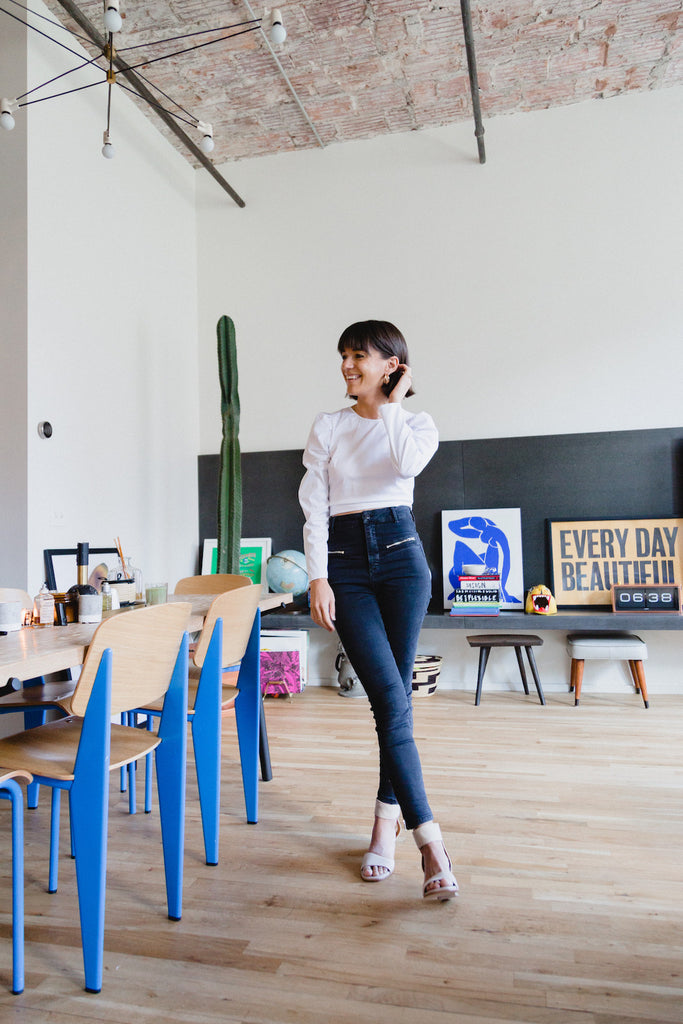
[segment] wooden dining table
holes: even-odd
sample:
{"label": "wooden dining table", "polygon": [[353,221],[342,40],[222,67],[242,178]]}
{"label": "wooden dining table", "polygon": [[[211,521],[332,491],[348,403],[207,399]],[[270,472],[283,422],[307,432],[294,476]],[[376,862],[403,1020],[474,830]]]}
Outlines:
{"label": "wooden dining table", "polygon": [[[96,624],[71,623],[64,626],[40,627],[24,627],[0,637],[0,688],[11,678],[26,680],[82,665],[89,645],[97,628]],[[193,633],[201,630],[206,612],[216,594],[183,594],[169,596],[169,601],[177,600],[191,603],[192,609],[188,630]],[[285,605],[292,602],[292,595],[269,593],[264,595],[258,605],[262,612]],[[113,614],[122,614],[139,606],[133,605],[115,612],[105,613],[103,617]]]}

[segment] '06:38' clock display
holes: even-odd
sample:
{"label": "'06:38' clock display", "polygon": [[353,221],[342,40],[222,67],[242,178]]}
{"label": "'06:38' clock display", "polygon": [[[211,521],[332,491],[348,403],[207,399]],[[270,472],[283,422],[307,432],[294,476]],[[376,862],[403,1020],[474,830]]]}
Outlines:
{"label": "'06:38' clock display", "polygon": [[679,585],[613,585],[613,608],[615,612],[658,612],[681,613],[681,590]]}

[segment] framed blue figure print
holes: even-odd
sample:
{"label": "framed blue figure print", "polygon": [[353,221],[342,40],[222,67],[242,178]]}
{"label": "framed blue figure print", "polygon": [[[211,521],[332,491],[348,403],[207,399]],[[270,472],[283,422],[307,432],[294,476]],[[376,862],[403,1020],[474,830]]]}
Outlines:
{"label": "framed blue figure print", "polygon": [[522,560],[521,509],[508,509],[442,510],[442,552],[444,608],[449,609],[458,583],[458,577],[465,574],[462,567],[478,567],[481,574],[496,574],[500,576],[501,609],[524,611],[524,593]]}

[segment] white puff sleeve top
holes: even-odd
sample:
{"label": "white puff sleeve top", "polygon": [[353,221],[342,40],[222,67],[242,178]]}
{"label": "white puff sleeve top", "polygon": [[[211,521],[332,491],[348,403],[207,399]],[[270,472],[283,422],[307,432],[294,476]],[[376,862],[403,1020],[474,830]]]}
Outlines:
{"label": "white puff sleeve top", "polygon": [[380,407],[380,419],[364,419],[350,407],[331,413],[320,413],[313,424],[303,457],[306,472],[299,489],[299,501],[305,516],[304,543],[309,579],[327,578],[327,545],[329,516],[348,512],[403,505],[412,507],[415,476],[421,472],[438,449],[438,432],[433,420],[427,413],[409,413],[398,403],[386,403]]}

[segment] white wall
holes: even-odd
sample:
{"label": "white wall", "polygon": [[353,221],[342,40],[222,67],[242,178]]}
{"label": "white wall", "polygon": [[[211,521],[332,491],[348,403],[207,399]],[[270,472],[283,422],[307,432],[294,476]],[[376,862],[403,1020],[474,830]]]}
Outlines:
{"label": "white wall", "polygon": [[[27,258],[26,215],[27,201],[26,178],[27,142],[25,126],[19,118],[12,134],[0,129],[0,253],[2,257],[2,272],[0,276],[0,493],[3,513],[0,517],[0,586],[25,587],[27,573],[27,481],[25,424],[27,411],[27,358],[25,341],[27,329]],[[7,19],[0,42],[1,68],[0,91],[6,81],[24,82],[26,74],[26,30],[20,22]]]}
{"label": "white wall", "polygon": [[680,393],[676,386],[683,376],[683,279],[680,244],[683,227],[683,89],[671,89],[496,119],[486,122],[487,165],[478,165],[471,123],[234,164],[222,170],[248,203],[244,211],[229,203],[206,176],[198,180],[201,452],[217,452],[220,441],[214,323],[223,312],[231,314],[237,328],[244,451],[302,447],[315,411],[344,404],[335,349],[340,331],[355,319],[374,317],[394,320],[408,337],[419,395],[413,402],[434,414],[444,439],[668,426],[680,423]]}
{"label": "white wall", "polygon": [[[112,134],[118,154],[109,162],[100,155],[106,119],[106,87],[101,86],[28,108],[28,259],[29,305],[27,348],[29,364],[28,437],[28,587],[35,593],[43,577],[42,550],[46,547],[71,547],[83,539],[100,546],[110,546],[117,535],[147,578],[175,580],[194,571],[197,541],[196,462],[198,448],[196,258],[193,170],[134,106],[122,89],[115,88],[112,100]],[[30,33],[28,80],[31,85],[54,76],[75,62],[65,52]],[[55,431],[50,441],[39,439],[36,427],[41,420],[50,420]],[[64,89],[97,78],[90,71],[58,83]]]}
{"label": "white wall", "polygon": [[[469,647],[465,636],[479,632],[445,628],[441,629],[423,629],[417,653],[442,656],[439,689],[471,691],[474,700],[477,678],[478,650]],[[681,631],[648,630],[638,633],[647,644],[648,658],[644,666],[651,707],[656,707],[657,694],[683,694],[683,673],[681,669]],[[546,630],[542,616],[532,616],[526,631],[539,634],[544,646],[535,648],[535,657],[544,693],[552,701],[574,705],[569,691],[570,660],[566,650],[566,633],[561,630]],[[582,703],[588,704],[592,695],[607,693],[634,694],[634,708],[642,708],[642,700],[635,692],[626,662],[593,661],[585,664]],[[337,635],[327,634],[321,629],[312,629],[310,635],[309,677],[311,685],[338,686],[338,680],[334,665],[337,649]],[[483,693],[508,690],[523,695],[521,679],[513,649],[492,650],[485,674]],[[524,655],[532,703],[536,702],[535,687]],[[495,632],[505,632],[507,627],[503,624]]]}
{"label": "white wall", "polygon": [[[229,165],[222,171],[248,203],[244,211],[227,202],[208,178],[198,180],[201,452],[217,453],[220,443],[214,324],[222,312],[232,315],[237,327],[243,450],[302,448],[315,412],[344,404],[335,345],[340,332],[351,321],[372,317],[394,320],[409,338],[418,394],[412,405],[432,412],[445,440],[681,425],[683,290],[683,89],[638,94],[486,122],[487,165],[478,165],[471,123]],[[419,650],[444,655],[442,686],[474,690],[477,658],[460,630],[424,630]],[[683,693],[679,634],[647,631],[651,691]],[[566,693],[569,667],[562,633],[542,632],[542,618],[532,625],[546,640],[538,659],[547,692]],[[335,640],[312,631],[311,676],[334,685]],[[496,652],[487,671],[486,688],[519,688],[517,665],[511,652]],[[595,665],[586,670],[586,689],[625,691],[629,685],[620,665]]]}

